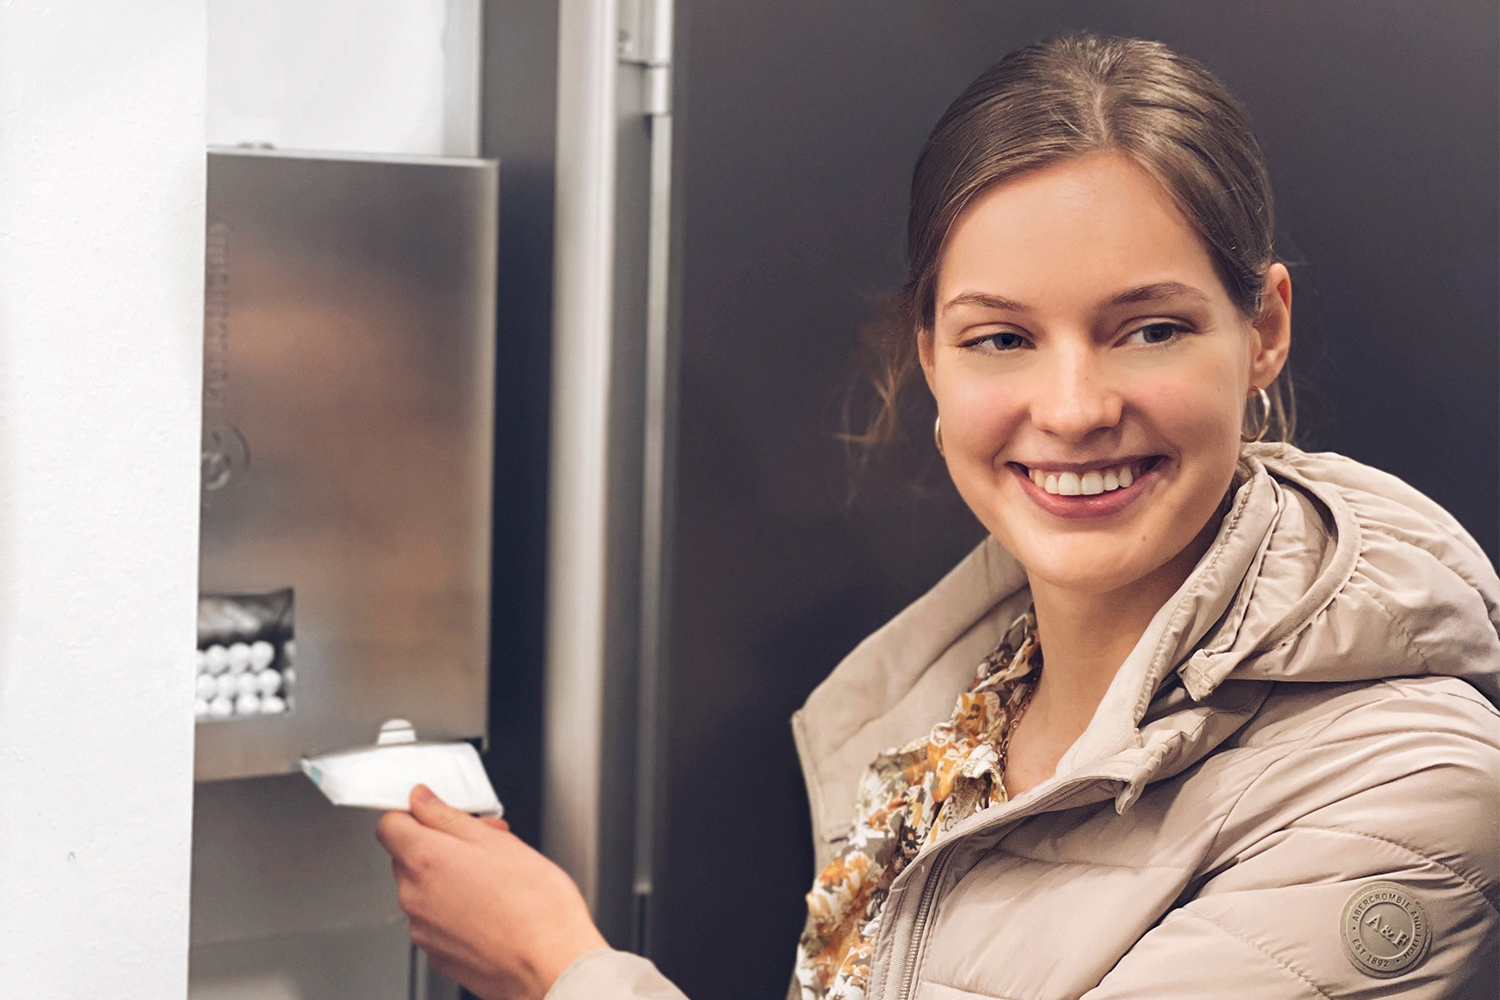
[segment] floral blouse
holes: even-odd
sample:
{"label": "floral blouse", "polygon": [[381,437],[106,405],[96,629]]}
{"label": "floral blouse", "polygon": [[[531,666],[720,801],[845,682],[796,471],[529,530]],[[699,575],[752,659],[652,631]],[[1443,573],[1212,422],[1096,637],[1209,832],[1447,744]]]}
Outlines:
{"label": "floral blouse", "polygon": [[888,891],[895,878],[921,850],[937,842],[958,823],[981,810],[1007,800],[1003,782],[1005,748],[1011,728],[1025,710],[1042,665],[1033,608],[1011,625],[1004,640],[979,666],[970,688],[958,698],[953,716],[916,741],[878,756],[861,780],[854,824],[843,847],[820,873],[806,897],[810,919],[799,944],[795,975],[804,1000],[863,1000],[870,973],[870,962]]}

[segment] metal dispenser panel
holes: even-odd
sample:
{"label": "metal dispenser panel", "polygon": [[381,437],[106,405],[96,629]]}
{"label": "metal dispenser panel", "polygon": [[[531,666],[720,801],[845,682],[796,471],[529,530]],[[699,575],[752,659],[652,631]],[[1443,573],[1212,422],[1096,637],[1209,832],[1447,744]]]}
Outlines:
{"label": "metal dispenser panel", "polygon": [[[366,743],[384,720],[401,716],[432,739],[484,738],[487,701],[497,167],[488,160],[350,157],[224,149],[209,153],[204,396],[204,463],[200,579],[205,601],[276,601],[277,619],[262,623],[285,680],[270,711],[200,715],[195,776],[207,780],[291,772],[305,753]],[[233,640],[233,634],[200,637],[200,645]]]}

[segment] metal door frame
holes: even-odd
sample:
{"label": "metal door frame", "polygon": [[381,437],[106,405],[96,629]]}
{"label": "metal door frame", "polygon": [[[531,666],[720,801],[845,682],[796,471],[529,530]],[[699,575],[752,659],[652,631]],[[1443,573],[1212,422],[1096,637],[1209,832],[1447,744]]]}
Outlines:
{"label": "metal door frame", "polygon": [[649,952],[649,912],[661,807],[658,774],[661,658],[676,350],[670,324],[673,0],[561,0],[559,11],[557,190],[543,775],[543,850],[576,879],[606,937],[618,945]]}

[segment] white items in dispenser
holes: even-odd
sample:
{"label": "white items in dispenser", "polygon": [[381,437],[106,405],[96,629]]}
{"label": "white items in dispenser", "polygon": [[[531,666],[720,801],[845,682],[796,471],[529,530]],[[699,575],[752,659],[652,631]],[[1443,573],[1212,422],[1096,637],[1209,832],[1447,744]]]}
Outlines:
{"label": "white items in dispenser", "polygon": [[290,666],[293,643],[288,639],[279,649],[269,641],[259,640],[252,643],[213,644],[199,651],[196,658],[195,696],[195,713],[200,720],[250,716],[277,715],[288,713],[292,673]]}
{"label": "white items in dispenser", "polygon": [[395,718],[383,724],[375,745],[301,759],[302,770],[335,805],[386,810],[408,808],[410,792],[417,784],[426,784],[443,802],[463,811],[480,815],[501,816],[504,811],[485,772],[476,749],[468,742],[419,742],[410,721]]}
{"label": "white items in dispenser", "polygon": [[287,715],[293,710],[294,652],[294,593],[290,587],[271,592],[251,594],[202,594],[199,600],[195,687],[195,712],[200,722]]}

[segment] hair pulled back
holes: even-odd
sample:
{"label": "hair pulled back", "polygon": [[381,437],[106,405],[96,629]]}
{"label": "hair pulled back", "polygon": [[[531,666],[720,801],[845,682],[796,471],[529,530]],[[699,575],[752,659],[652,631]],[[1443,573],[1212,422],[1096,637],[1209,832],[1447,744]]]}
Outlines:
{"label": "hair pulled back", "polygon": [[[1259,316],[1264,275],[1275,260],[1273,199],[1264,159],[1246,114],[1217,79],[1200,64],[1154,41],[1084,34],[1046,40],[1012,52],[978,78],[949,107],[930,134],[913,173],[907,235],[907,281],[886,303],[882,320],[865,330],[865,364],[879,398],[879,407],[859,441],[869,444],[885,442],[896,434],[900,390],[919,367],[916,333],[933,328],[937,277],[947,240],[958,218],[980,193],[1009,178],[1097,150],[1115,149],[1132,158],[1162,185],[1201,239],[1230,298],[1247,318]],[[1294,409],[1285,374],[1266,389],[1273,403],[1267,438],[1290,440]]]}

